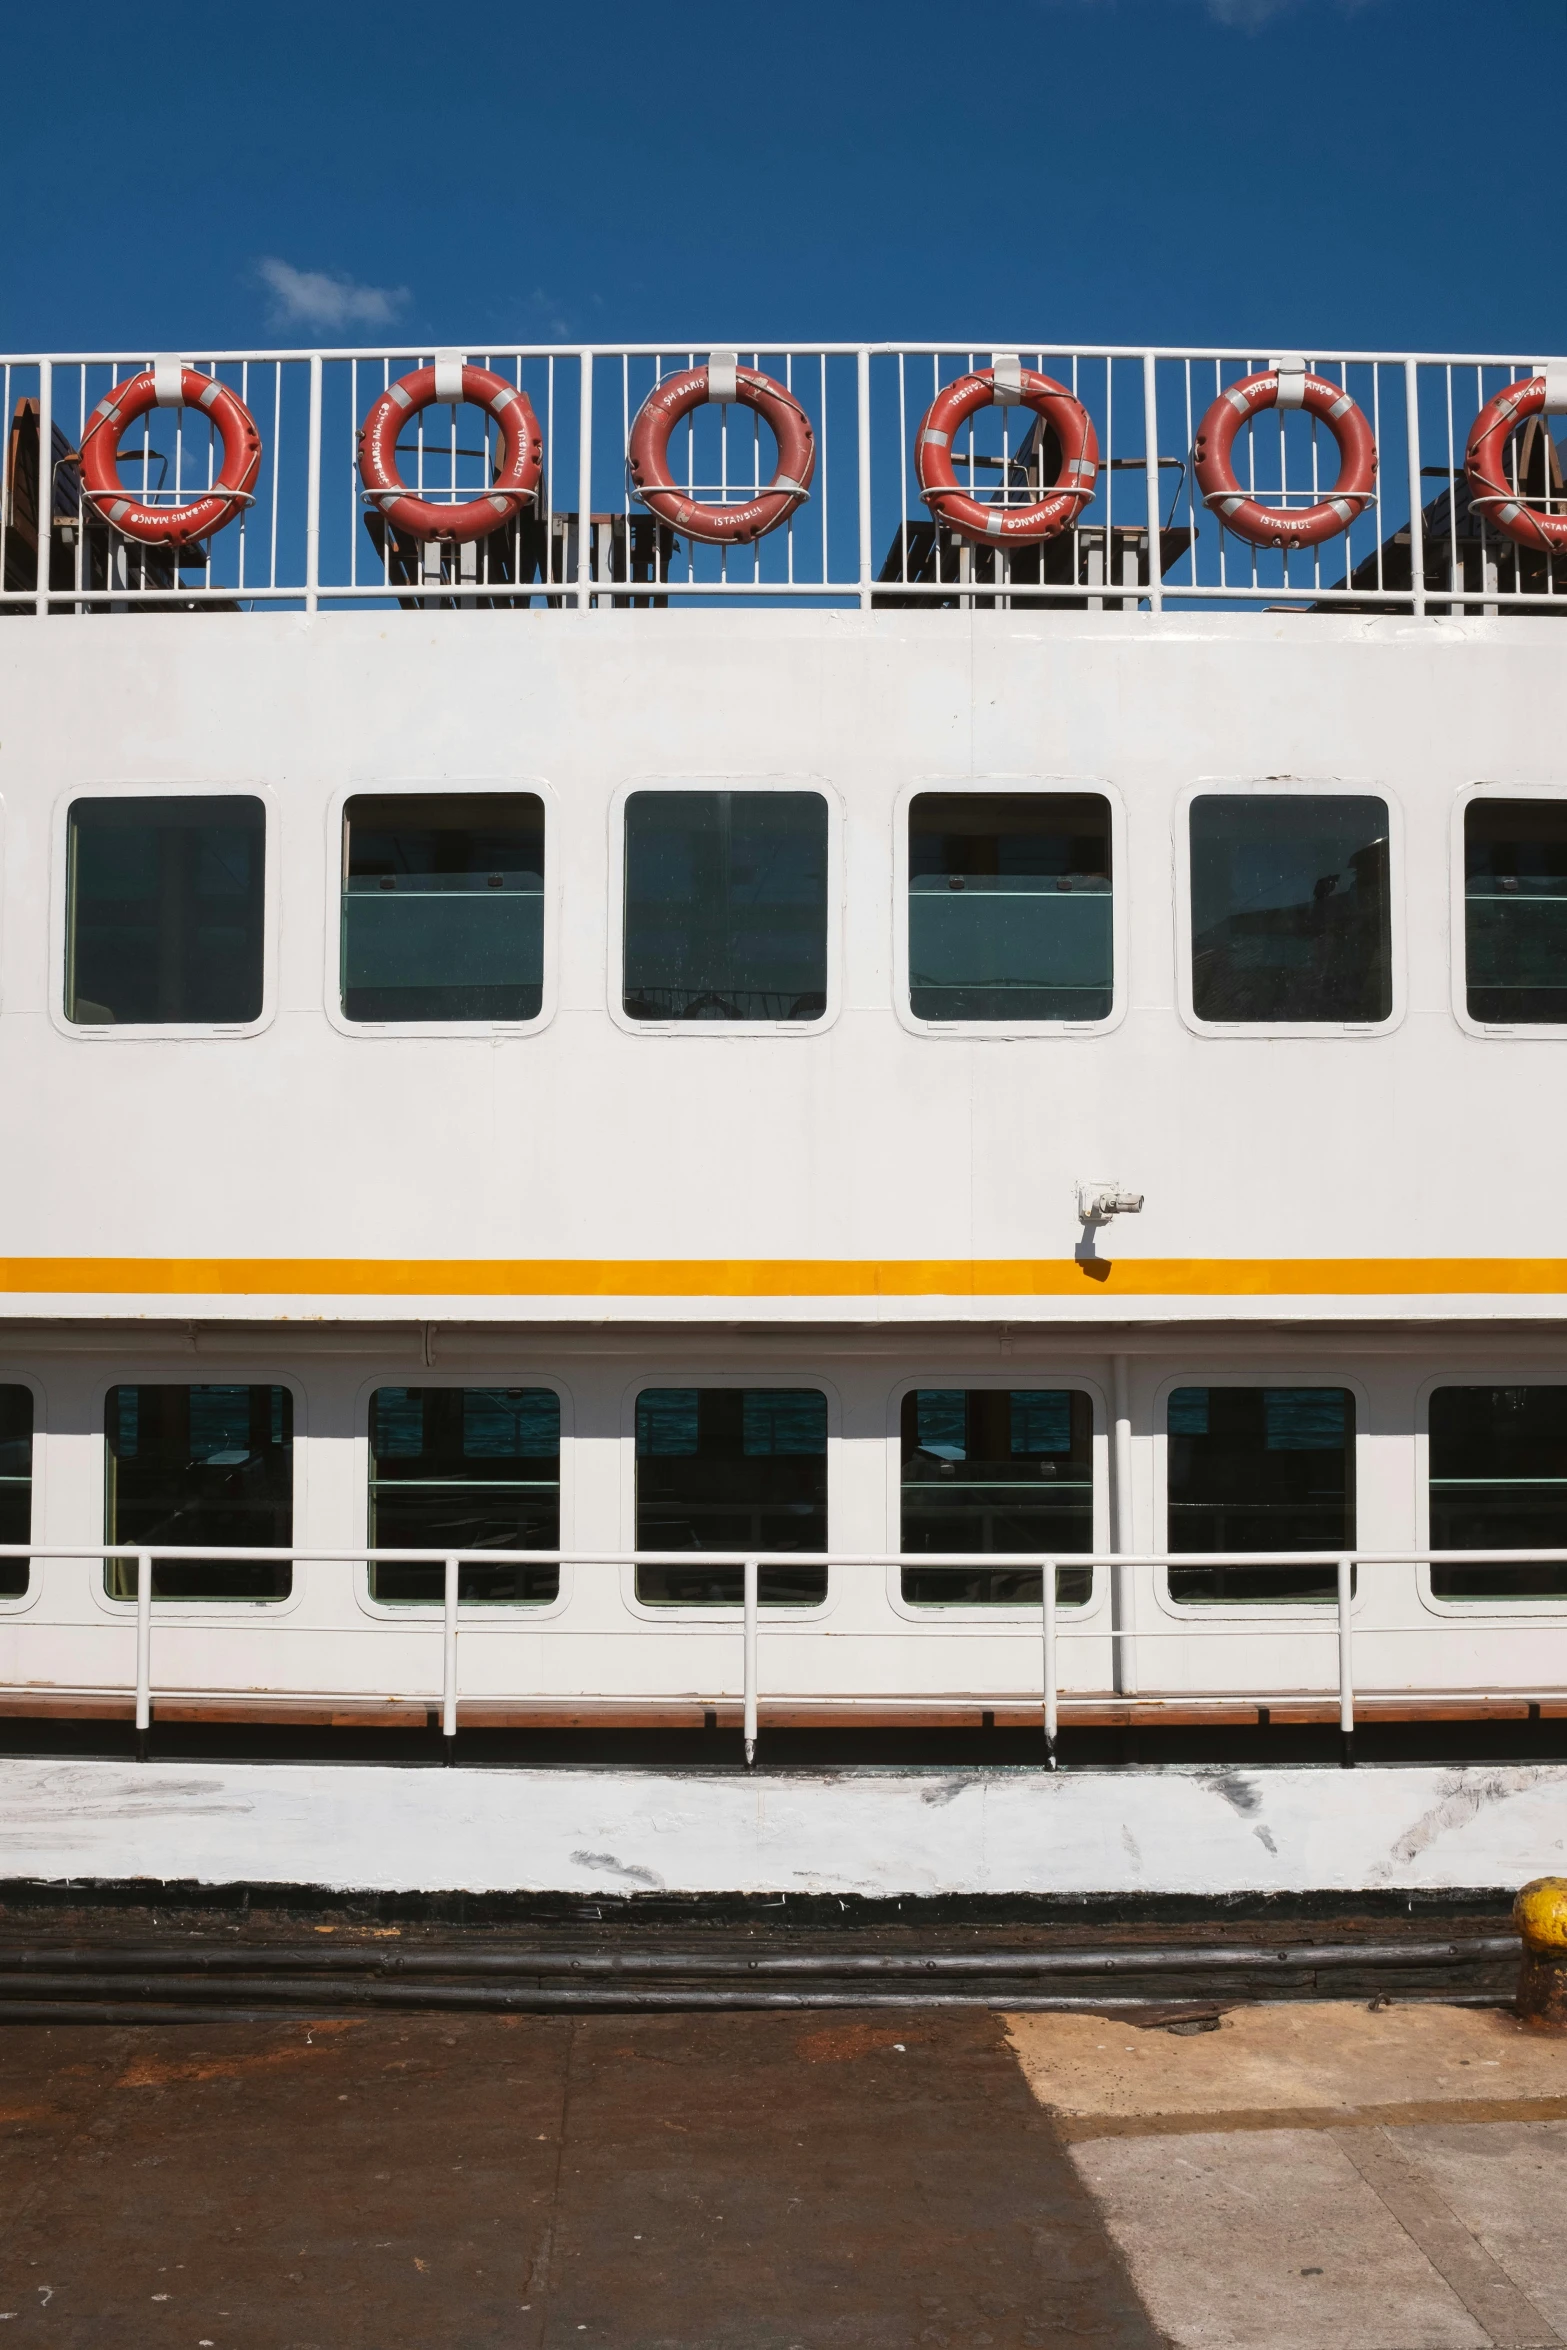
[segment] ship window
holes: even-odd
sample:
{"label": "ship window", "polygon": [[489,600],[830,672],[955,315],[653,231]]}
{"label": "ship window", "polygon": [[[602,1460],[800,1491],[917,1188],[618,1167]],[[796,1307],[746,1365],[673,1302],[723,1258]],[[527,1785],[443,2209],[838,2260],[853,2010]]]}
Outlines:
{"label": "ship window", "polygon": [[[161,1544],[241,1551],[248,1542],[260,1548],[289,1548],[293,1537],[292,1393],[282,1386],[137,1384],[110,1388],[106,1401],[105,1537],[109,1543],[154,1550]],[[153,1557],[153,1599],[270,1601],[287,1598],[293,1585],[290,1564],[235,1556],[176,1560]],[[136,1559],[106,1560],[106,1589],[113,1598],[135,1598]]]}
{"label": "ship window", "polygon": [[827,997],[828,808],[821,794],[802,791],[637,791],[626,800],[623,1005],[630,1019],[662,1022],[807,1022],[824,1017]]}
{"label": "ship window", "polygon": [[[560,1406],[554,1391],[534,1388],[467,1387],[381,1388],[371,1398],[369,1410],[369,1541],[373,1548],[438,1549],[448,1554],[473,1554],[495,1549],[548,1550],[558,1545],[560,1516]],[[553,1602],[559,1591],[559,1566],[486,1563],[482,1556],[462,1555],[458,1569],[459,1603],[490,1605]],[[444,1597],[444,1565],[371,1563],[370,1595],[383,1603],[440,1604]]]}
{"label": "ship window", "polygon": [[1200,795],[1190,809],[1190,898],[1193,1012],[1200,1020],[1221,1023],[1369,1024],[1387,1020],[1393,1007],[1387,803],[1371,796]]}
{"label": "ship window", "polygon": [[[1354,1398],[1341,1388],[1253,1388],[1214,1386],[1174,1390],[1168,1404],[1168,1545],[1170,1552],[1279,1553],[1351,1549],[1355,1540]],[[1185,1604],[1322,1600],[1336,1596],[1336,1572],[1332,1566],[1172,1566],[1169,1570],[1170,1596]]]}
{"label": "ship window", "polygon": [[[1430,1541],[1433,1549],[1567,1549],[1567,1385],[1449,1387],[1432,1393],[1429,1417]],[[1567,1565],[1499,1560],[1494,1563],[1431,1565],[1431,1589],[1436,1596],[1457,1600],[1567,1598]]]}
{"label": "ship window", "polygon": [[[32,1391],[21,1385],[0,1385],[0,1543],[26,1543],[31,1537],[31,1503],[34,1402]],[[0,1558],[0,1597],[23,1597],[29,1588],[30,1564],[26,1559]]]}
{"label": "ship window", "polygon": [[909,817],[908,965],[911,1012],[933,1021],[1089,1022],[1107,1018],[1112,1008],[1113,981],[1110,806],[1101,795],[922,794],[912,801]]}
{"label": "ship window", "polygon": [[201,796],[81,799],[72,804],[68,816],[65,1017],[79,1025],[241,1025],[257,1020],[262,1013],[264,966],[265,808],[257,796]]}
{"label": "ship window", "polygon": [[[928,1389],[905,1394],[901,1408],[901,1550],[906,1553],[1026,1553],[1056,1557],[1093,1549],[1092,1414],[1090,1398],[1080,1390]],[[1024,1568],[940,1570],[903,1566],[902,1595],[911,1603],[1040,1604],[1041,1573]],[[1091,1596],[1091,1569],[1057,1567],[1057,1599],[1080,1605]]]}
{"label": "ship window", "polygon": [[1567,1025],[1567,801],[1535,800],[1509,801],[1486,798],[1472,800],[1465,812],[1465,937],[1467,1010],[1475,1021],[1500,1025]]}
{"label": "ship window", "polygon": [[524,1022],[538,1017],[543,1002],[544,806],[537,794],[352,797],[344,808],[341,980],[343,1012],[350,1020],[368,1022]]}
{"label": "ship window", "polygon": [[[827,1414],[824,1394],[812,1389],[645,1389],[636,1405],[636,1546],[640,1551],[823,1552],[827,1549]],[[704,1566],[694,1557],[689,1564],[637,1568],[637,1596],[652,1604],[739,1605],[744,1595],[740,1565]],[[828,1590],[825,1564],[762,1568],[758,1594],[763,1605],[819,1605]]]}

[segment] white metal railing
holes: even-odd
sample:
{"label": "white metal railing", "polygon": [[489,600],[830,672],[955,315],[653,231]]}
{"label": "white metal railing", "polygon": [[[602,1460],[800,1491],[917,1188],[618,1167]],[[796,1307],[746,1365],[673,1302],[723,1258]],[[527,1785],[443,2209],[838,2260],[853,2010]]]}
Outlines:
{"label": "white metal railing", "polygon": [[[308,1549],[258,1546],[129,1546],[104,1542],[93,1546],[0,1545],[0,1558],[58,1562],[136,1561],[134,1702],[137,1734],[144,1741],[153,1716],[153,1571],[155,1563],[240,1561],[301,1567],[423,1565],[443,1568],[441,1689],[407,1693],[439,1704],[444,1737],[456,1738],[459,1706],[459,1633],[469,1640],[546,1631],[563,1618],[538,1619],[535,1605],[514,1602],[505,1620],[494,1603],[464,1631],[459,1596],[462,1563],[620,1569],[645,1567],[730,1568],[741,1572],[742,1715],[746,1762],[754,1760],[761,1704],[759,1645],[765,1630],[807,1637],[813,1627],[797,1606],[771,1626],[762,1620],[759,1582],[765,1569],[880,1570],[1040,1573],[1040,1718],[1046,1759],[1054,1768],[1063,1693],[1061,1684],[1060,1649],[1065,1641],[1108,1641],[1130,1664],[1117,1695],[1191,1697],[1191,1685],[1149,1690],[1138,1680],[1134,1658],[1146,1641],[1178,1640],[1190,1647],[1215,1639],[1331,1639],[1335,1645],[1335,1678],[1320,1687],[1225,1689],[1219,1694],[1245,1703],[1335,1695],[1346,1755],[1355,1730],[1355,1596],[1357,1572],[1413,1565],[1567,1565],[1567,1549],[1272,1552],[1069,1553],[1052,1558],[1021,1553],[863,1553],[607,1550]],[[1057,1573],[1105,1568],[1322,1570],[1334,1576],[1334,1600],[1250,1603],[1247,1616],[1191,1613],[1154,1622],[1111,1621],[1113,1591],[1129,1615],[1121,1578],[1109,1578],[1097,1599],[1061,1609]],[[1361,1629],[1379,1641],[1422,1639],[1432,1631],[1475,1633],[1478,1602],[1465,1611],[1429,1616],[1417,1626],[1379,1623]],[[672,1604],[666,1623],[627,1618],[612,1629],[658,1640],[690,1633],[691,1611]],[[933,1610],[928,1623],[898,1619],[884,1627],[885,1637],[925,1641],[943,1636],[943,1618]],[[352,1630],[357,1640],[430,1622],[400,1608],[398,1619],[361,1618]],[[1556,1701],[1567,1695],[1562,1685],[1528,1690],[1510,1683],[1481,1695]],[[1513,1630],[1529,1604],[1511,1600],[1483,1628]],[[263,1640],[276,1636],[292,1619],[267,1620],[258,1610],[244,1628]],[[1017,1630],[1017,1609],[997,1610],[997,1632]],[[1258,1613],[1274,1606],[1291,1610],[1287,1620]],[[337,1628],[311,1624],[308,1631],[329,1638]],[[1327,1621],[1301,1620],[1320,1605]],[[250,1678],[238,1694],[257,1694],[258,1684]],[[290,1686],[293,1698],[317,1694]],[[513,1691],[515,1697],[556,1693]]]}
{"label": "white metal railing", "polygon": [[[1381,456],[1375,497],[1346,533],[1313,550],[1257,550],[1224,531],[1193,484],[1191,454],[1199,421],[1220,390],[1278,357],[1210,348],[1006,347],[1069,386],[1093,416],[1102,458],[1097,496],[1074,528],[1042,548],[999,553],[950,538],[919,499],[912,460],[918,422],[939,386],[994,355],[986,346],[841,344],[751,346],[738,355],[786,383],[810,415],[819,456],[810,498],[780,529],[745,547],[702,547],[658,524],[629,491],[625,454],[633,417],[660,376],[705,360],[708,346],[523,346],[465,354],[525,390],[542,426],[545,465],[536,509],[468,547],[405,543],[379,525],[356,469],[357,431],[381,390],[435,353],[354,349],[189,353],[186,363],[231,385],[253,412],[264,443],[260,474],[241,517],[183,556],[133,547],[83,512],[74,459],[92,409],[113,384],[153,363],[146,351],[0,359],[6,437],[0,457],[0,609],[70,612],[212,603],[249,608],[469,604],[579,609],[656,603],[1013,604],[1133,608],[1289,603],[1414,611],[1550,609],[1567,597],[1567,559],[1518,549],[1468,499],[1463,454],[1471,419],[1507,383],[1545,372],[1544,358],[1331,352],[1307,355],[1311,369],[1342,385],[1368,416]],[[422,409],[405,427],[400,469],[414,494],[436,501],[477,495],[491,476],[496,424],[476,407]],[[751,495],[773,472],[771,438],[748,408],[706,407],[671,448],[676,474],[694,495],[721,498]],[[168,500],[206,491],[217,467],[212,433],[199,410],[155,408],[126,435],[121,472],[133,491]],[[1277,503],[1325,494],[1338,469],[1331,435],[1302,410],[1261,417],[1244,437],[1242,488]],[[960,482],[987,499],[1039,494],[1028,409],[981,410],[954,455]],[[1566,507],[1550,417],[1512,441],[1513,484],[1524,500]],[[39,449],[51,494],[38,499],[26,477]]]}

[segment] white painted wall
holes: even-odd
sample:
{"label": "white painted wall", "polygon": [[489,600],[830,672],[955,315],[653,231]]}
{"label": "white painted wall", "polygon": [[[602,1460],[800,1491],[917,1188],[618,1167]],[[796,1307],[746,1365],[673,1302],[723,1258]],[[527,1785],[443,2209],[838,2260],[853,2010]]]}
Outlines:
{"label": "white painted wall", "polygon": [[[1116,1257],[1567,1257],[1567,1194],[1547,1177],[1564,1141],[1558,1041],[1468,1034],[1455,1015],[1449,883],[1455,805],[1477,781],[1566,790],[1567,679],[1553,622],[1320,616],[729,612],[63,618],[0,630],[0,765],[4,858],[0,1083],[16,1148],[0,1164],[0,1229],[13,1256],[1071,1259],[1078,1178],[1119,1174],[1147,1191],[1144,1215],[1113,1228]],[[896,1016],[892,972],[894,804],[914,783],[977,779],[1114,785],[1127,807],[1125,1020],[1108,1035],[1003,1041],[912,1034]],[[818,778],[843,805],[842,1009],[810,1035],[630,1034],[612,1018],[611,803],[628,781],[665,777],[729,781]],[[1286,775],[1388,794],[1402,816],[1403,1020],[1389,1035],[1265,1041],[1194,1034],[1177,1009],[1172,837],[1180,795],[1196,782]],[[327,1017],[338,854],[328,812],[338,793],[397,781],[543,783],[556,799],[560,910],[554,1019],[529,1037],[426,1040],[346,1034]],[[279,832],[276,1013],[257,1036],[180,1042],[65,1029],[59,1019],[57,810],[77,792],[126,783],[153,789],[266,787]],[[146,1299],[154,1313],[379,1315],[376,1299],[216,1297]],[[1470,1299],[1355,1299],[1356,1314],[1558,1316],[1560,1298]],[[549,1318],[734,1318],[734,1301],[548,1300]],[[1080,1297],[1008,1302],[1010,1318],[1114,1320],[1132,1311],[1085,1282]],[[1140,1299],[1136,1318],[1278,1316],[1277,1300]],[[855,1319],[969,1319],[970,1302],[853,1300]],[[516,1320],[526,1302],[429,1296],[397,1310]],[[19,1313],[97,1313],[101,1299],[28,1295],[2,1301]],[[770,1302],[768,1320],[821,1318],[819,1300]],[[1297,1318],[1344,1311],[1332,1298],[1292,1303]]]}

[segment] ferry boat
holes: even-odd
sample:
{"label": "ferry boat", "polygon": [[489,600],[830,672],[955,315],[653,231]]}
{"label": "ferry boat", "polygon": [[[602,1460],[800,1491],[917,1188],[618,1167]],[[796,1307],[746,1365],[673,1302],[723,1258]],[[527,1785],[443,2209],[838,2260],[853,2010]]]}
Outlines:
{"label": "ferry boat", "polygon": [[1530,357],[922,345],[29,355],[5,361],[0,690],[4,1364],[0,1366],[0,1874],[497,1888],[1114,1892],[1511,1883],[1563,1856],[1567,1749],[1567,1208],[1559,1176],[1567,1021],[1567,502],[1557,441],[1567,363]]}

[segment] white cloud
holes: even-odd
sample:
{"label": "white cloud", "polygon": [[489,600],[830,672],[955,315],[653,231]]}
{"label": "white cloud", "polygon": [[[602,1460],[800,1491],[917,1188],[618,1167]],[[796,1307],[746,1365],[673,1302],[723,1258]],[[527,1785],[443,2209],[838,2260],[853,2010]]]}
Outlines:
{"label": "white cloud", "polygon": [[[1303,0],[1204,0],[1206,11],[1213,20],[1224,26],[1245,31],[1255,31],[1296,10]],[[1369,4],[1371,0],[1334,0],[1339,14],[1350,14]]]}
{"label": "white cloud", "polygon": [[327,328],[386,326],[410,298],[407,287],[385,288],[361,284],[345,276],[324,271],[297,269],[282,259],[267,256],[259,263],[259,275],[272,294],[274,314],[281,322]]}

